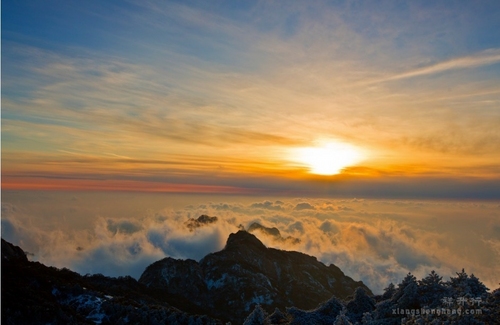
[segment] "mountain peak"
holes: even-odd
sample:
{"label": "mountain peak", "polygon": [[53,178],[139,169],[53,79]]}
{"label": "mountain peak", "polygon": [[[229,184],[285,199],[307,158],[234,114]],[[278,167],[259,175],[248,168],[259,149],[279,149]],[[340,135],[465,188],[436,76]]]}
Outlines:
{"label": "mountain peak", "polygon": [[28,260],[26,254],[21,248],[10,243],[6,241],[2,238],[1,241],[1,245],[2,259],[12,261],[17,260],[25,262],[29,261]]}
{"label": "mountain peak", "polygon": [[277,308],[283,309],[292,306],[305,310],[317,307],[319,303],[326,301],[334,295],[341,299],[353,294],[356,287],[362,287],[371,295],[371,291],[361,281],[357,282],[345,275],[335,266],[328,267],[314,257],[298,252],[268,248],[253,234],[241,230],[230,235],[223,250],[209,254],[198,262],[192,261],[188,264],[180,260],[170,259],[166,262],[155,263],[146,269],[138,281],[167,297],[182,301],[188,301],[200,308],[204,308],[213,312],[212,316],[236,323],[243,323],[242,315],[247,314],[257,305],[272,309]]}
{"label": "mountain peak", "polygon": [[244,230],[241,230],[236,233],[230,234],[226,243],[225,250],[229,250],[245,248],[251,248],[259,250],[267,250],[266,246],[254,235]]}

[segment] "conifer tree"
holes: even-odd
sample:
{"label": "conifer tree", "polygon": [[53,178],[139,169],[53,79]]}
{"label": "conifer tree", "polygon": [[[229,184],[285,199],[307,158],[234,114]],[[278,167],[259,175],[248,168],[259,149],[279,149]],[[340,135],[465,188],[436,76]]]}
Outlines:
{"label": "conifer tree", "polygon": [[396,291],[395,285],[391,282],[384,290],[384,292],[382,295],[382,300],[384,300],[391,299],[394,294]]}
{"label": "conifer tree", "polygon": [[418,281],[418,287],[419,299],[421,306],[426,306],[430,308],[434,308],[441,305],[441,299],[446,296],[448,291],[443,282],[442,277],[437,274],[433,269],[430,274],[421,280]]}
{"label": "conifer tree", "polygon": [[465,297],[470,298],[481,297],[486,294],[489,289],[473,274],[469,277],[463,268],[462,271],[456,273],[458,277],[451,277],[449,282],[447,282],[447,286],[451,289],[454,297]]}
{"label": "conifer tree", "polygon": [[367,295],[365,290],[361,287],[358,287],[355,292],[354,298],[348,302],[347,306],[347,315],[352,322],[360,322],[362,318],[364,313],[373,311],[375,307],[375,303],[373,299]]}
{"label": "conifer tree", "polygon": [[411,285],[417,287],[417,281],[415,277],[409,272],[406,276],[398,286],[398,287],[393,295],[391,300],[394,302],[398,302],[405,293],[405,289],[409,286]]}
{"label": "conifer tree", "polygon": [[245,320],[243,324],[244,325],[267,325],[268,323],[266,319],[266,313],[260,305],[256,305],[254,309]]}
{"label": "conifer tree", "polygon": [[352,325],[352,324],[346,314],[347,311],[345,307],[341,312],[336,318],[333,324],[334,325]]}

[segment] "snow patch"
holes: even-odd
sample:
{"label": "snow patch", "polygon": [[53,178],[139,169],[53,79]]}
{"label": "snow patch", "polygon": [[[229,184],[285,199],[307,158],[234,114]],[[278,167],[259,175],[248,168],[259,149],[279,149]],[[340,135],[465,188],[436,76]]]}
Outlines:
{"label": "snow patch", "polygon": [[276,271],[278,279],[279,282],[281,279],[281,269],[276,261],[275,263],[274,261],[274,264]]}
{"label": "snow patch", "polygon": [[51,292],[53,296],[57,296],[56,297],[60,295],[61,295],[61,293],[58,289],[54,287]]}
{"label": "snow patch", "polygon": [[[64,301],[63,304],[67,305],[71,305],[75,306],[78,311],[83,315],[87,314],[86,319],[90,320],[96,324],[101,324],[106,316],[107,316],[102,309],[102,303],[113,298],[114,296],[106,295],[102,298],[94,295],[88,294],[80,294],[82,295],[75,296]],[[53,293],[58,289],[53,289],[52,294]]]}
{"label": "snow patch", "polygon": [[274,302],[272,298],[271,298],[269,294],[264,294],[266,295],[256,295],[249,301],[245,304],[245,310],[248,311],[250,310],[251,306],[258,305],[270,305]]}
{"label": "snow patch", "polygon": [[217,289],[223,286],[225,283],[228,276],[228,274],[226,273],[224,273],[221,278],[218,279],[214,281],[213,279],[210,279],[206,281],[206,285],[209,290],[210,290],[213,288],[217,288]]}

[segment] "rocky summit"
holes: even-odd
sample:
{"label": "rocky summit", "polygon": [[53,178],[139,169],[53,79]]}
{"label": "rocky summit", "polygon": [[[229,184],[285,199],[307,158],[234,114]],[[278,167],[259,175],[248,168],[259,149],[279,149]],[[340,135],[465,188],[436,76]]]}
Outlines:
{"label": "rocky summit", "polygon": [[[341,306],[333,297],[344,298],[353,294],[359,286],[371,295],[370,290],[361,282],[354,281],[334,265],[326,266],[315,258],[302,253],[279,250],[267,247],[249,232],[240,231],[230,235],[223,250],[207,255],[200,261],[165,258],[148,266],[138,281],[130,277],[109,278],[101,274],[83,276],[68,269],[59,269],[28,260],[23,250],[2,239],[2,324],[224,324],[229,321],[235,324],[242,324],[249,314],[255,314],[263,308],[268,311],[276,310],[270,317],[280,324],[288,323],[288,319],[314,316],[316,312],[309,314],[301,309],[310,309],[320,306],[320,315],[324,316],[322,310],[331,304]],[[279,317],[281,310],[288,311],[287,316]],[[328,307],[335,317],[339,310]]]}
{"label": "rocky summit", "polygon": [[333,296],[344,298],[354,294],[356,288],[361,287],[371,295],[371,291],[360,281],[355,281],[343,273],[339,268],[332,264],[328,266],[320,262],[316,258],[302,253],[268,248],[251,233],[243,231],[230,235],[223,250],[208,255],[198,262],[191,260],[180,260],[166,258],[149,265],[140,278],[138,282],[154,290],[158,296],[162,295],[170,300],[187,301],[201,308],[211,310],[211,316],[239,323],[241,323],[257,304],[268,310],[278,308],[282,310],[291,306],[302,309],[312,309]]}

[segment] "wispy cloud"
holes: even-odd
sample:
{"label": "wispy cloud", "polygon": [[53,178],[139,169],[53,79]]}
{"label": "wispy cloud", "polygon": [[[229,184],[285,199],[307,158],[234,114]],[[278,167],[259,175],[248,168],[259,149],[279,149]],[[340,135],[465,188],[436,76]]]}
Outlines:
{"label": "wispy cloud", "polygon": [[442,62],[436,63],[436,64],[416,69],[391,76],[374,81],[371,83],[386,82],[422,76],[440,73],[452,70],[465,69],[495,64],[500,62],[500,50],[496,49],[492,49],[470,56],[462,57]]}
{"label": "wispy cloud", "polygon": [[[41,46],[10,34],[2,53],[7,67],[2,85],[2,150],[6,171],[13,168],[20,151],[32,167],[37,164],[45,171],[49,163],[70,171],[78,162],[67,158],[67,151],[87,153],[86,170],[113,169],[131,172],[118,157],[130,157],[129,166],[168,164],[173,162],[186,165],[185,172],[190,175],[193,168],[212,174],[214,166],[245,173],[253,169],[263,175],[287,175],[295,161],[285,156],[290,148],[313,146],[318,139],[335,139],[365,148],[370,155],[357,170],[388,170],[390,166],[407,166],[397,170],[413,176],[417,166],[446,176],[449,169],[490,166],[499,159],[498,109],[498,77],[475,68],[500,63],[499,50],[459,51],[465,55],[448,61],[442,58],[451,56],[423,41],[429,38],[441,39],[440,32],[455,38],[466,37],[450,28],[461,25],[453,18],[453,7],[444,12],[415,5],[407,6],[357,7],[351,3],[335,5],[319,2],[314,6],[301,4],[257,3],[245,8],[212,4],[192,6],[167,2],[151,2],[118,6],[106,17],[99,13],[100,5],[94,4],[79,13],[99,21],[101,27],[93,37],[103,43],[99,46],[63,42],[57,46]],[[437,81],[430,77],[436,73],[467,70],[458,77],[445,74]],[[424,82],[403,83],[415,77],[426,78]],[[440,62],[423,66],[421,62]],[[296,171],[304,176],[305,168]],[[164,174],[174,171],[165,167]],[[405,67],[418,67],[405,72]],[[422,20],[434,22],[427,26]]]}

